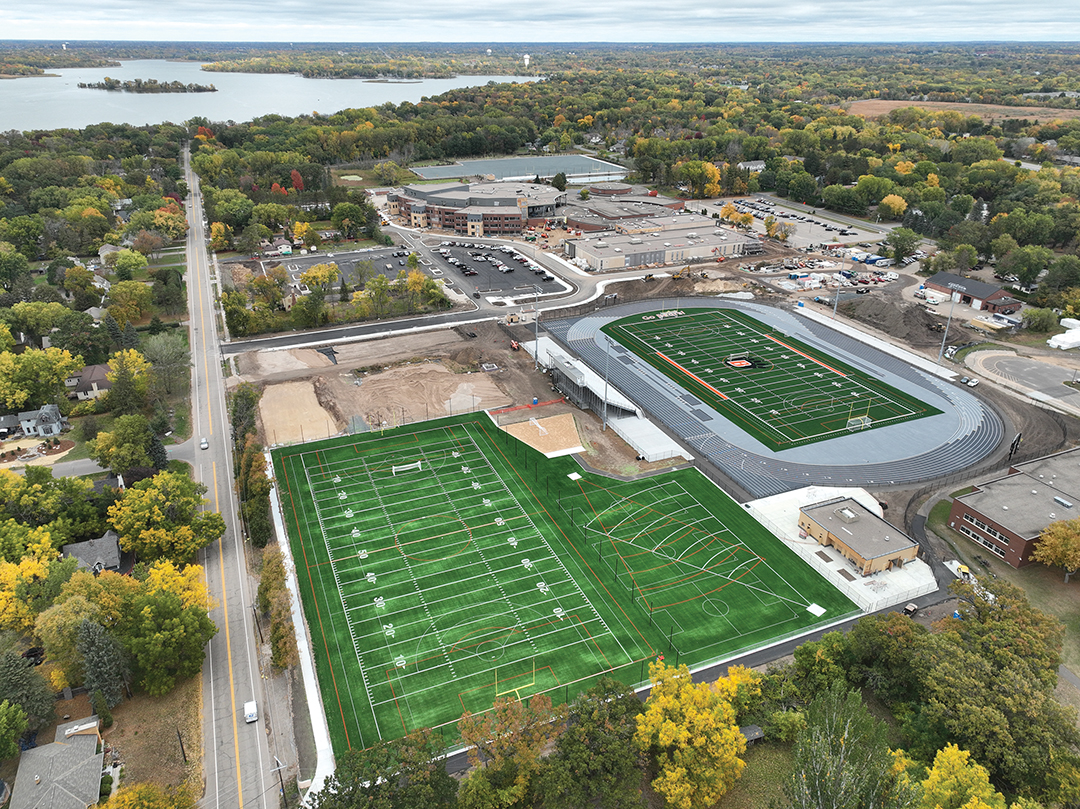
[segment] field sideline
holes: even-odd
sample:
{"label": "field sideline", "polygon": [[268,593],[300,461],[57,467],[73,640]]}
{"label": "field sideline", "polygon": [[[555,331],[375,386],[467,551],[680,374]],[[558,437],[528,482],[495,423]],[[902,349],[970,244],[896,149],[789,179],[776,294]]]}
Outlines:
{"label": "field sideline", "polygon": [[546,691],[558,702],[573,697],[602,673],[632,685],[645,681],[648,662],[660,656],[696,667],[786,637],[796,636],[858,612],[852,604],[694,469],[628,483],[586,473],[570,458],[549,459],[496,428],[486,416],[476,414],[273,450],[274,467],[335,753],[400,736],[417,727],[439,728],[447,746],[456,740],[455,724],[463,711],[486,711],[500,695],[524,698]]}

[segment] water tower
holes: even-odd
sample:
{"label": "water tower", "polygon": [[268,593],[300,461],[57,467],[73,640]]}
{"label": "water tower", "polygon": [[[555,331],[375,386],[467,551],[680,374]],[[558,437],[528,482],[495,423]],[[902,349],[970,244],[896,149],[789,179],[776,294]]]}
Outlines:
{"label": "water tower", "polygon": [[524,66],[528,69],[530,58],[531,58],[529,54],[524,54],[523,57]]}

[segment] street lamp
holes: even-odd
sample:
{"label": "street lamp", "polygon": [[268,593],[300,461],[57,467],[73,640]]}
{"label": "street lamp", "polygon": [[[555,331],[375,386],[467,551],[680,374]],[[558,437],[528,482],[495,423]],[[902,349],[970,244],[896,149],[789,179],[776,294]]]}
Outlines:
{"label": "street lamp", "polygon": [[538,358],[539,354],[538,335],[539,313],[538,304],[538,300],[541,289],[538,285],[534,285],[535,300],[534,301],[534,339],[535,343],[534,358],[534,371],[538,369]]}
{"label": "street lamp", "polygon": [[940,365],[948,335],[952,317],[957,295],[956,291],[952,291],[950,298],[951,301],[949,313],[938,356],[936,363]]}
{"label": "street lamp", "polygon": [[610,352],[611,340],[609,336],[605,334],[605,374],[604,378],[605,384],[604,391],[603,414],[603,419],[602,432],[606,432],[608,403],[608,396]]}

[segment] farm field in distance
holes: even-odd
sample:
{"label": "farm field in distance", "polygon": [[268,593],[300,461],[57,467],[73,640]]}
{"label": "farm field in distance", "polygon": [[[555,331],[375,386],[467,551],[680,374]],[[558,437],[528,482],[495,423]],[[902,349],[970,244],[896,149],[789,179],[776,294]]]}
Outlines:
{"label": "farm field in distance", "polygon": [[632,685],[647,679],[647,663],[659,657],[694,667],[835,622],[857,612],[855,606],[694,469],[636,481],[620,481],[586,473],[569,457],[549,459],[496,427],[483,413],[273,450],[274,468],[335,752],[366,746],[425,726],[439,729],[447,746],[456,740],[455,724],[463,711],[489,710],[497,697],[548,693],[556,702],[571,699],[603,673]]}

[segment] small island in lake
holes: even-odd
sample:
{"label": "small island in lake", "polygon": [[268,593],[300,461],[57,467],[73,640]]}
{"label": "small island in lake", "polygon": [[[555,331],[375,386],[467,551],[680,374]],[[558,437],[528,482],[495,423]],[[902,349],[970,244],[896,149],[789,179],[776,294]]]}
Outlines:
{"label": "small island in lake", "polygon": [[79,88],[142,93],[192,93],[217,92],[216,88],[213,84],[203,85],[192,83],[186,84],[178,81],[160,82],[155,79],[137,79],[125,81],[105,77],[102,82],[88,83],[78,83]]}

